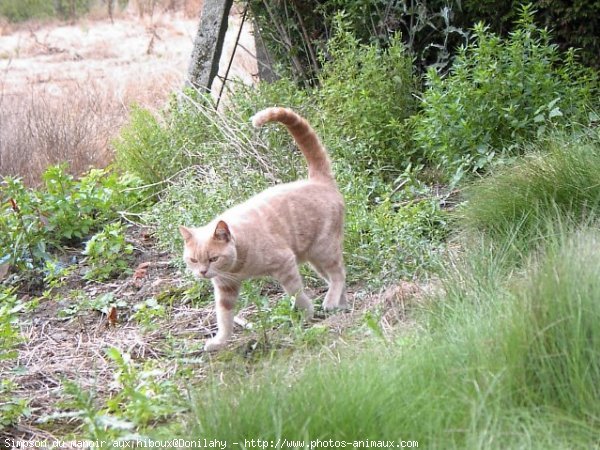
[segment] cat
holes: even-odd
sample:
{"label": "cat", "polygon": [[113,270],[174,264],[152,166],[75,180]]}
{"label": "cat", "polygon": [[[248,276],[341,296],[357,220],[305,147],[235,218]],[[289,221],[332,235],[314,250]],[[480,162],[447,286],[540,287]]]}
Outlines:
{"label": "cat", "polygon": [[313,318],[314,306],[304,291],[298,265],[307,262],[330,285],[322,306],[327,310],[347,307],[344,266],[342,252],[344,217],[344,201],[333,176],[330,159],[314,130],[305,119],[290,109],[274,107],[259,111],[251,120],[257,128],[268,122],[280,122],[286,126],[308,163],[308,179],[275,186],[226,211],[204,226],[196,228],[181,226],[179,230],[184,240],[184,260],[189,270],[197,277],[211,280],[214,287],[218,332],[205,343],[205,351],[218,350],[225,346],[233,333],[234,305],[239,294],[241,280],[269,275],[275,278],[283,287],[286,293],[295,298],[295,307],[304,311],[307,319]]}

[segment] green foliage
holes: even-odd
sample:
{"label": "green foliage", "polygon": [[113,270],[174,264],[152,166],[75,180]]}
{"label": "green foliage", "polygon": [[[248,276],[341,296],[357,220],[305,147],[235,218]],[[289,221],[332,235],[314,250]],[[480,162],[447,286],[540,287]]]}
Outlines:
{"label": "green foliage", "polygon": [[407,53],[398,37],[392,39],[388,48],[382,49],[376,44],[362,45],[346,28],[340,18],[334,37],[329,40],[327,48],[328,59],[324,62],[320,78],[320,87],[315,93],[319,99],[319,108],[324,112],[325,138],[334,142],[343,139],[360,143],[361,145],[331,146],[335,157],[354,162],[355,170],[359,171],[368,168],[400,168],[407,164],[410,151],[409,146],[410,142],[406,119],[416,112],[417,103],[415,95],[417,91],[417,82],[413,72],[412,59]]}
{"label": "green foliage", "polygon": [[218,435],[234,442],[252,434],[266,440],[289,439],[309,441],[382,439],[418,441],[419,448],[548,448],[590,448],[597,442],[598,412],[598,388],[600,384],[599,331],[597,323],[600,306],[596,300],[600,292],[597,230],[588,230],[573,239],[571,233],[564,231],[531,263],[517,280],[506,270],[498,270],[496,251],[488,252],[475,241],[462,256],[447,261],[448,273],[443,275],[442,284],[456,287],[450,292],[438,291],[439,298],[426,305],[420,318],[424,328],[412,332],[388,347],[379,340],[369,342],[361,349],[354,346],[333,355],[303,363],[303,371],[291,374],[272,365],[250,377],[246,373],[239,380],[203,389],[197,396],[196,411],[184,435]]}
{"label": "green foliage", "polygon": [[16,313],[22,309],[22,305],[18,302],[13,290],[2,287],[0,290],[0,361],[8,359],[12,359],[16,357],[15,347],[21,340],[20,331],[18,325],[18,320]]}
{"label": "green foliage", "polygon": [[[126,170],[136,174],[147,184],[154,184],[166,180],[179,171],[191,164],[191,160],[185,152],[185,147],[178,146],[170,138],[169,133],[165,133],[162,124],[150,111],[135,107],[131,111],[129,123],[122,130],[119,139],[114,142],[118,164]],[[194,135],[183,138],[192,141]]]}
{"label": "green foliage", "polygon": [[86,243],[84,253],[88,269],[84,276],[87,279],[99,281],[104,281],[112,277],[128,271],[129,262],[126,256],[133,254],[133,246],[126,242],[123,225],[116,222],[105,225],[102,230],[94,235]]}
{"label": "green foliage", "polygon": [[597,130],[590,129],[586,134],[561,135],[553,134],[528,147],[527,155],[499,169],[491,176],[469,186],[465,191],[466,202],[460,209],[461,224],[465,229],[483,231],[494,240],[526,244],[539,237],[536,233],[550,221],[575,222],[584,222],[600,211],[600,138]]}
{"label": "green foliage", "polygon": [[30,413],[30,410],[28,406],[28,400],[26,399],[16,397],[13,392],[17,389],[17,385],[12,381],[8,379],[2,379],[0,382],[0,430],[11,425],[16,424],[21,417]]}
{"label": "green foliage", "polygon": [[285,1],[270,5],[260,1],[253,1],[249,3],[260,29],[260,42],[264,42],[275,62],[274,69],[281,77],[290,76],[298,85],[313,86],[320,76],[323,62],[319,57],[319,52],[329,46],[339,18],[343,17],[347,29],[356,39],[358,45],[372,45],[384,49],[394,45],[401,39],[410,55],[415,58],[417,70],[422,71],[423,67],[433,64],[439,67],[445,67],[449,61],[451,49],[467,35],[453,24],[453,16],[446,2],[438,2],[418,0],[395,2],[384,0],[320,0],[318,1],[290,2]]}
{"label": "green foliage", "polygon": [[562,60],[556,47],[550,43],[549,32],[534,27],[532,10],[524,6],[518,27],[506,41],[489,32],[480,24],[475,27],[473,43],[460,51],[448,76],[444,79],[431,69],[428,73],[428,87],[423,96],[423,112],[414,118],[416,144],[426,157],[452,177],[455,182],[461,177],[464,171],[485,169],[498,154],[516,154],[520,144],[544,133],[548,127],[566,128],[588,123],[588,108],[597,101],[598,85],[597,75],[576,63],[571,52]]}
{"label": "green foliage", "polygon": [[50,257],[49,252],[63,246],[76,244],[108,222],[117,219],[122,212],[139,208],[142,203],[143,190],[139,189],[140,179],[130,175],[120,175],[106,170],[93,169],[78,181],[67,173],[65,166],[52,166],[43,175],[44,187],[39,189],[29,189],[18,179],[6,177],[0,185],[0,198],[3,206],[0,212],[0,263],[8,263],[19,268],[28,268],[41,267]]}
{"label": "green foliage", "polygon": [[108,315],[112,307],[116,307],[118,309],[122,309],[128,306],[127,302],[122,299],[115,299],[113,293],[108,292],[95,297],[90,297],[82,292],[72,291],[71,294],[73,301],[69,306],[59,311],[58,316],[61,317],[71,317],[75,316],[82,311],[96,311]]}
{"label": "green foliage", "polygon": [[436,260],[436,252],[447,232],[445,215],[435,198],[429,198],[429,193],[423,192],[425,198],[421,201],[415,201],[411,193],[404,191],[394,193],[386,182],[372,175],[355,173],[351,168],[347,168],[338,175],[338,181],[346,202],[346,219],[344,240],[345,248],[345,256],[349,282],[361,282],[367,281],[377,284],[390,277],[399,278],[410,278],[423,271],[434,267]]}
{"label": "green foliage", "polygon": [[114,347],[106,350],[107,355],[117,366],[116,379],[120,386],[120,391],[107,402],[108,409],[138,426],[148,425],[152,421],[158,421],[181,410],[180,394],[176,385],[165,376],[165,371],[158,368],[152,368],[150,362],[141,371],[127,353],[123,353]]}
{"label": "green foliage", "polygon": [[[539,0],[532,2],[537,10],[536,15],[536,23],[552,30],[556,42],[563,52],[571,48],[577,48],[582,63],[595,68],[600,67],[600,38],[597,31],[600,24],[600,4],[594,1],[548,0]],[[514,22],[518,15],[518,11],[522,2],[517,0],[454,0],[450,2],[446,0],[429,0],[428,4],[431,8],[442,7],[449,3],[454,13],[453,22],[455,26],[465,29],[470,28],[479,21],[486,23],[494,33],[505,37],[515,30]]]}
{"label": "green foliage", "polygon": [[84,432],[83,437],[91,440],[104,441],[110,440],[130,433],[134,426],[131,422],[126,421],[104,411],[97,406],[98,400],[96,392],[81,387],[76,383],[68,380],[64,380],[63,384],[66,397],[63,403],[64,407],[69,409],[69,412],[57,413],[41,418],[41,422],[50,422],[54,420],[67,418],[71,419],[75,418],[81,421]]}
{"label": "green foliage", "polygon": [[[19,325],[17,313],[23,309],[23,304],[18,301],[17,297],[12,289],[7,289],[0,286],[0,363],[5,360],[15,359],[17,355],[16,347],[22,340]],[[13,393],[17,386],[9,378],[0,380],[0,430],[12,424],[16,423],[21,416],[28,413],[28,400],[21,398],[17,398]]]}
{"label": "green foliage", "polygon": [[46,18],[51,17],[58,17],[62,19],[72,19],[80,16],[84,13],[88,12],[92,4],[92,0],[55,0],[51,1],[45,0],[3,0],[0,3],[0,15],[5,17],[12,22],[20,22],[32,19]]}
{"label": "green foliage", "polygon": [[10,22],[20,22],[34,18],[43,18],[51,16],[54,12],[52,3],[45,0],[3,0],[0,4],[0,16],[6,17]]}
{"label": "green foliage", "polygon": [[596,2],[561,0],[539,0],[539,6],[542,20],[551,28],[558,44],[563,50],[571,47],[580,49],[578,53],[582,63],[600,69],[600,37],[597,30],[600,25],[600,4]]}
{"label": "green foliage", "polygon": [[133,317],[140,325],[146,329],[152,329],[156,327],[157,319],[163,318],[166,313],[164,305],[160,304],[156,298],[152,297],[138,303],[133,307],[134,311]]}

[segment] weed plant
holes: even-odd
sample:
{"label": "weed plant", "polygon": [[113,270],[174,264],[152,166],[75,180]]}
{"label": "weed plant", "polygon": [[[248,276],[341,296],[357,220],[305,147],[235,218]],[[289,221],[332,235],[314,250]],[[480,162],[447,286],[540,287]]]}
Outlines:
{"label": "weed plant", "polygon": [[49,167],[43,177],[46,186],[39,189],[27,188],[20,179],[5,177],[0,185],[0,199],[3,205],[0,211],[0,264],[9,264],[20,269],[42,268],[45,262],[52,259],[51,252],[62,248],[67,245],[76,245],[106,223],[119,219],[122,212],[141,207],[144,199],[139,178],[131,175],[123,175],[94,168],[85,176],[78,180],[67,173],[65,165]]}

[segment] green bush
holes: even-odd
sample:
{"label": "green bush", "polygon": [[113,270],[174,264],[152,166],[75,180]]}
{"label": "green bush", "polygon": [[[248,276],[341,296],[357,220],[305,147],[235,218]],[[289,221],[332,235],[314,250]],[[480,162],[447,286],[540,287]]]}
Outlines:
{"label": "green bush", "polygon": [[[405,120],[416,112],[417,104],[416,98],[417,82],[413,72],[412,59],[406,51],[399,38],[394,38],[386,50],[375,44],[363,45],[339,22],[335,36],[328,42],[328,59],[324,63],[320,78],[320,87],[315,90],[324,119],[324,137],[329,143],[345,139],[349,141],[347,146],[330,145],[335,157],[352,162],[355,170],[391,168],[396,170],[408,165],[410,153],[410,134]],[[352,140],[360,145],[352,145]]]}
{"label": "green bush", "polygon": [[3,0],[0,3],[0,15],[5,17],[12,22],[20,22],[32,19],[54,17],[58,17],[62,19],[72,19],[80,16],[89,11],[92,4],[92,0],[55,0],[51,1],[45,0]]}
{"label": "green bush", "polygon": [[[600,67],[600,37],[597,31],[600,24],[600,4],[596,2],[564,0],[538,0],[531,3],[536,7],[536,23],[552,30],[555,41],[563,51],[572,48],[577,48],[582,63],[595,68]],[[448,4],[453,12],[453,25],[465,29],[471,28],[477,21],[482,21],[489,25],[492,32],[505,37],[514,31],[514,21],[518,16],[518,10],[523,1],[517,0],[454,0],[450,2],[446,0],[429,0],[428,5],[433,9],[442,7]]]}
{"label": "green bush", "polygon": [[597,100],[598,86],[597,75],[576,63],[572,51],[562,60],[556,46],[551,44],[549,32],[534,27],[532,11],[524,7],[517,31],[506,40],[497,37],[480,24],[475,27],[473,43],[460,51],[448,76],[444,79],[431,69],[428,73],[428,87],[423,95],[423,112],[414,118],[416,144],[424,156],[456,181],[461,177],[464,171],[485,169],[498,154],[512,155],[519,152],[520,144],[544,133],[548,127],[566,128],[588,123],[588,108]]}

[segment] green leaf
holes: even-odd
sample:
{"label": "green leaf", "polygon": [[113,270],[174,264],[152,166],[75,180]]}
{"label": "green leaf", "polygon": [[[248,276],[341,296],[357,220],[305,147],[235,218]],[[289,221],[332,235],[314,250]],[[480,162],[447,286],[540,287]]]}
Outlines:
{"label": "green leaf", "polygon": [[562,117],[563,115],[563,113],[561,112],[559,107],[554,107],[549,113],[549,118],[551,119],[555,117]]}

